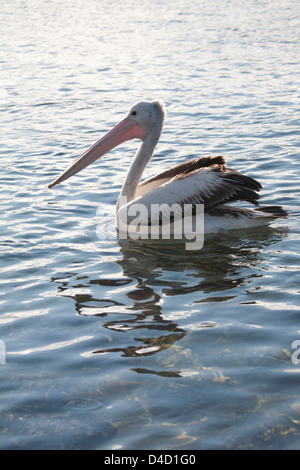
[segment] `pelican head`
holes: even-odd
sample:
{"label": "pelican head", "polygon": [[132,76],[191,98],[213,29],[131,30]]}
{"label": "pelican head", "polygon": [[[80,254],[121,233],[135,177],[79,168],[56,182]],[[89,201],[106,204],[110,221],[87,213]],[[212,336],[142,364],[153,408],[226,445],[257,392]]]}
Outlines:
{"label": "pelican head", "polygon": [[140,102],[133,106],[125,119],[124,119],[109,132],[86,151],[63,173],[53,182],[48,187],[49,189],[58,184],[66,180],[94,162],[113,149],[124,142],[132,139],[137,138],[143,141],[150,138],[154,145],[156,144],[160,136],[163,124],[165,113],[164,105],[159,101],[151,102]]}
{"label": "pelican head", "polygon": [[161,128],[164,120],[165,114],[165,108],[162,102],[157,100],[152,102],[140,102],[134,105],[129,112],[128,118],[136,121],[138,125],[142,126],[148,134],[154,128]]}

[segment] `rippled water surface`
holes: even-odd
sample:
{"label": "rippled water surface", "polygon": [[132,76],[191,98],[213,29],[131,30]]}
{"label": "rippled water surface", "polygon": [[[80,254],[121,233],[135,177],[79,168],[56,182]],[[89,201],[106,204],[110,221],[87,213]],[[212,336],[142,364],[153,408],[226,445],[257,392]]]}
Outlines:
{"label": "rippled water surface", "polygon": [[[2,3],[0,15],[1,203],[0,398],[0,445],[2,449],[279,449],[300,448],[300,364],[293,342],[300,339],[299,172],[299,50],[299,0],[247,1],[223,0],[183,1],[76,1],[17,0]],[[225,155],[229,165],[259,180],[263,184],[262,204],[282,204],[291,214],[288,220],[279,220],[267,228],[220,234],[206,239],[202,251],[186,251],[181,244],[152,245],[117,240],[114,229],[114,206],[137,142],[125,143],[100,161],[51,191],[46,188],[80,153],[118,122],[136,100],[164,99],[168,113],[163,134],[145,176],[151,176],[173,164],[203,155]]]}

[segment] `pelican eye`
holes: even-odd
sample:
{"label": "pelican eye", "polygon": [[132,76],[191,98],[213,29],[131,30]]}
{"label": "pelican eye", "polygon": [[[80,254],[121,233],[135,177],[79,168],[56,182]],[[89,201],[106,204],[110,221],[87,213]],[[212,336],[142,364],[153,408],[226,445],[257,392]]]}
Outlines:
{"label": "pelican eye", "polygon": [[131,115],[132,113],[132,116],[136,116],[137,115],[137,111],[133,110],[135,111],[132,111]]}

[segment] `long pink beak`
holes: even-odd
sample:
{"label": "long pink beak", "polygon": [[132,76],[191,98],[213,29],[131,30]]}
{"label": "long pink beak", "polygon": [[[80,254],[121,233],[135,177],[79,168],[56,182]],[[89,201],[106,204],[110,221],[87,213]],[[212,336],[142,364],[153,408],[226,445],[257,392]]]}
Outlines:
{"label": "long pink beak", "polygon": [[147,134],[145,129],[134,120],[129,118],[125,118],[109,132],[86,151],[63,173],[52,183],[48,187],[49,189],[57,184],[66,180],[97,160],[105,154],[117,146],[126,141],[136,138],[143,140]]}

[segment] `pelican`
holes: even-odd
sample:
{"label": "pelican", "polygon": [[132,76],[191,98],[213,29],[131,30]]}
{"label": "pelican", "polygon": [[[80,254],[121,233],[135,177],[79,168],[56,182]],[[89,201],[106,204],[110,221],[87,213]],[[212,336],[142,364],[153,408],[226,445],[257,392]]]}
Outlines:
{"label": "pelican", "polygon": [[[156,100],[152,102],[139,102],[131,108],[127,117],[80,156],[70,167],[48,186],[50,188],[66,180],[97,160],[120,144],[131,139],[140,139],[141,143],[131,164],[116,205],[116,221],[121,213],[138,203],[149,209],[152,205],[166,203],[179,213],[186,204],[194,211],[198,204],[204,205],[204,233],[209,233],[232,229],[249,228],[267,224],[274,219],[288,216],[287,212],[280,206],[272,206],[249,208],[236,206],[228,204],[240,200],[249,202],[258,207],[259,192],[262,186],[254,179],[226,166],[226,162],[224,156],[210,156],[197,158],[173,166],[169,169],[141,182],[142,175],[151,158],[162,132],[165,115],[165,107],[161,101]],[[148,218],[144,223],[150,225]]]}

